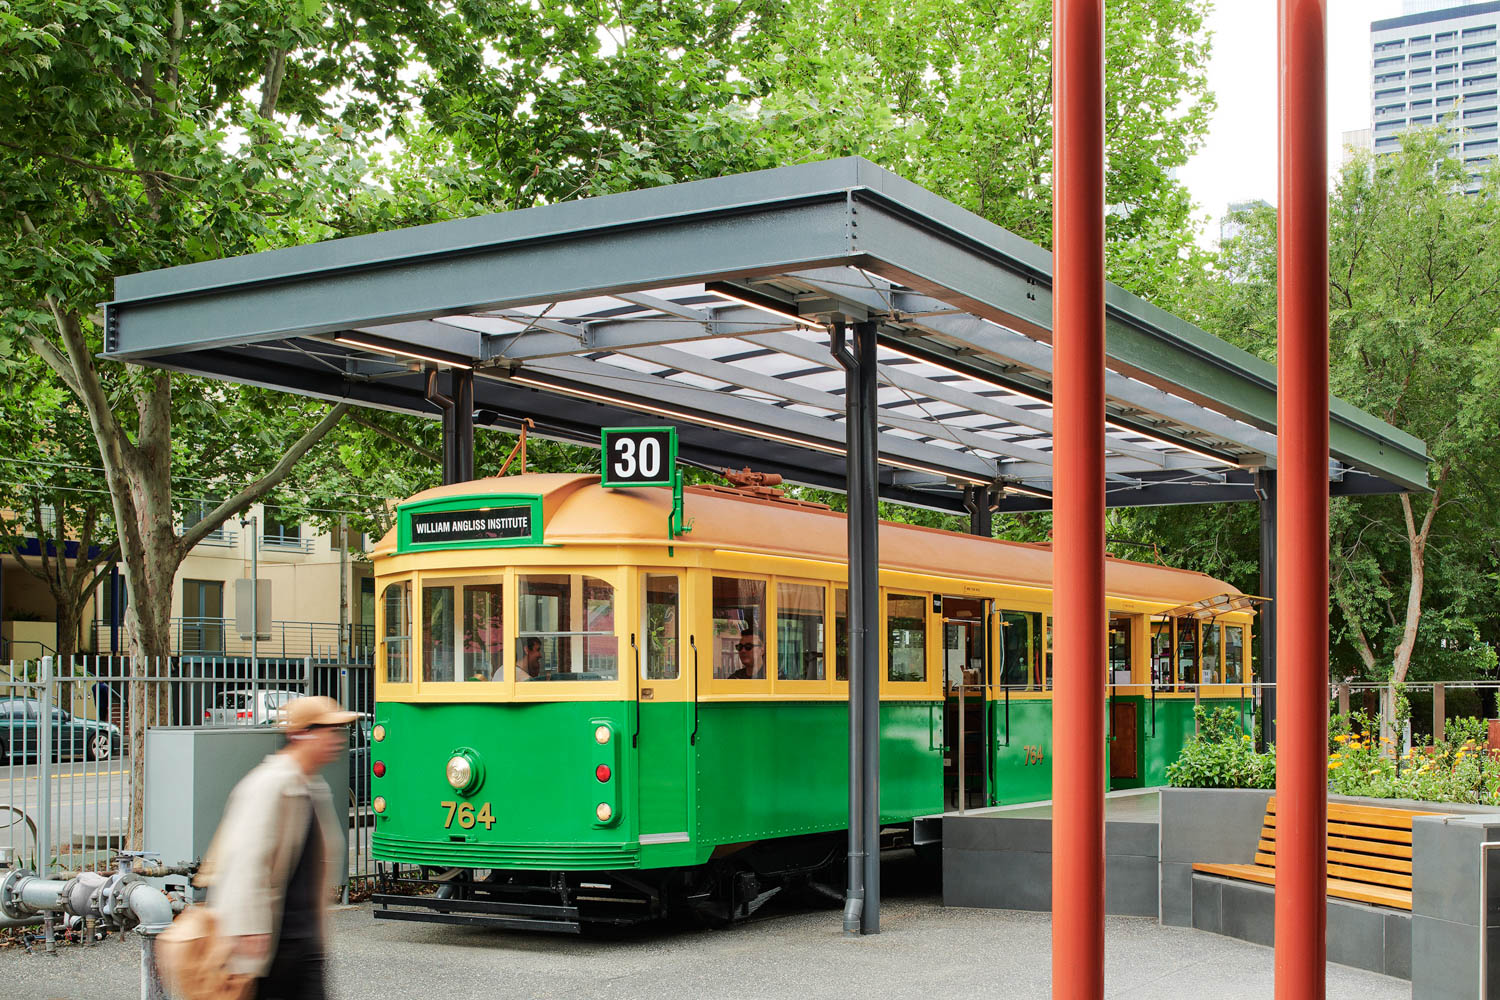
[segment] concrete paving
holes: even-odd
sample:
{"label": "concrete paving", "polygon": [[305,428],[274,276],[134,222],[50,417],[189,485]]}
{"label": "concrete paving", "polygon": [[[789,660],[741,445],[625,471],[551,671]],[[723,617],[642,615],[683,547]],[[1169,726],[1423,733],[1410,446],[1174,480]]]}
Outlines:
{"label": "concrete paving", "polygon": [[[997,997],[1045,998],[1049,988],[1049,915],[1042,913],[944,908],[930,895],[888,899],[879,937],[844,938],[837,910],[787,914],[722,931],[657,930],[583,938],[498,932],[435,925],[372,921],[368,905],[335,912],[331,997],[344,1000],[413,1000],[417,997],[576,1000],[599,997],[633,1000],[673,1000],[677,998],[844,998],[862,994],[884,998]],[[1107,922],[1107,997],[1157,1000],[1271,997],[1272,950],[1199,931],[1158,926],[1153,919],[1120,917]],[[138,950],[132,937],[90,950],[68,947],[55,956],[28,956],[15,947],[0,952],[1,995],[18,1000],[137,1000]],[[1408,982],[1338,966],[1328,966],[1329,1000],[1408,1000]]]}

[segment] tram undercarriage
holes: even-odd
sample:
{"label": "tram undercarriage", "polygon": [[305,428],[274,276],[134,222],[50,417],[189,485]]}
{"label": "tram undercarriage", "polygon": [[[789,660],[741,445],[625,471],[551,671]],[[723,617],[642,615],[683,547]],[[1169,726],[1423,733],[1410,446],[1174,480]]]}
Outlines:
{"label": "tram undercarriage", "polygon": [[[803,905],[842,905],[845,887],[847,834],[838,832],[723,846],[700,866],[641,870],[584,872],[420,867],[415,874],[381,868],[380,883],[387,891],[372,895],[375,919],[417,921],[559,933],[581,933],[585,926],[621,927],[680,917],[712,926],[724,926],[750,919],[774,898]],[[908,826],[884,828],[881,839],[883,851],[912,846],[912,827]]]}

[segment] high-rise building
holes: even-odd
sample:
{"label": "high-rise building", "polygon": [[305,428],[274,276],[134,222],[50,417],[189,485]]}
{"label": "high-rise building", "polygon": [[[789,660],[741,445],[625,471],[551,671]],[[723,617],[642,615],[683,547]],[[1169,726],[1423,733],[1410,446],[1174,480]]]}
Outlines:
{"label": "high-rise building", "polygon": [[1500,2],[1457,2],[1453,0],[1406,0],[1405,14],[1371,23],[1373,146],[1376,155],[1399,149],[1399,134],[1406,129],[1447,124],[1453,135],[1453,150],[1469,169],[1471,190],[1477,189],[1480,171],[1493,161],[1500,143],[1497,120],[1497,50],[1500,46]]}

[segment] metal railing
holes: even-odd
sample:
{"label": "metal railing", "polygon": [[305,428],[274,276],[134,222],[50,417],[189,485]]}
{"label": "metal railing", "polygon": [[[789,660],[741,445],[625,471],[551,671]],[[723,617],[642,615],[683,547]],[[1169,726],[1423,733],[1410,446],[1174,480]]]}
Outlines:
{"label": "metal railing", "polygon": [[[330,654],[294,659],[262,659],[253,670],[249,658],[184,656],[149,661],[88,655],[63,662],[50,657],[0,663],[0,858],[41,873],[101,867],[118,849],[141,847],[126,843],[130,816],[145,800],[146,789],[133,781],[132,730],[179,728],[226,728],[271,722],[281,702],[306,694],[324,694],[369,717],[374,710],[374,675],[369,663],[350,663]],[[354,883],[374,876],[370,855],[369,752],[363,726],[356,726],[351,743],[350,788],[333,790],[336,804],[347,801],[349,820],[349,876]]]}
{"label": "metal railing", "polygon": [[[326,622],[277,620],[272,622],[268,633],[262,633],[257,644],[257,654],[263,658],[298,658],[308,656],[326,656],[331,651],[358,662],[369,662],[374,646],[374,627],[370,625],[342,625]],[[234,618],[214,617],[178,617],[170,622],[173,655],[247,657],[251,654],[251,641],[240,637]],[[94,650],[101,653],[108,648],[115,629],[109,622],[94,621],[91,625]],[[121,626],[117,642],[124,644],[124,631]]]}

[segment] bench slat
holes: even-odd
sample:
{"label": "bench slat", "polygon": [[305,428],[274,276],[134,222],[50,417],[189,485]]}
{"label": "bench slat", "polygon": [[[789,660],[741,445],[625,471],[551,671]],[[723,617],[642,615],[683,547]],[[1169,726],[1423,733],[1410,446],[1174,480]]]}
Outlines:
{"label": "bench slat", "polygon": [[[1370,867],[1377,867],[1395,871],[1411,871],[1412,850],[1411,846],[1397,845],[1334,836],[1327,839],[1329,856],[1346,855],[1342,860],[1355,856],[1369,860],[1360,862]],[[1258,851],[1274,855],[1276,848],[1275,840],[1262,837],[1257,846]]]}
{"label": "bench slat", "polygon": [[[1327,884],[1327,895],[1334,897],[1410,911],[1412,907],[1412,894],[1410,890],[1394,889],[1330,878]],[[1255,865],[1217,864],[1194,864],[1193,871],[1271,886],[1275,885],[1275,870]]]}

